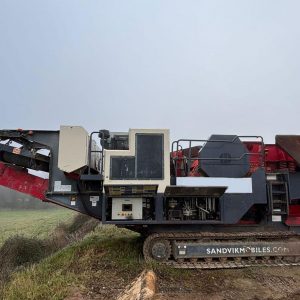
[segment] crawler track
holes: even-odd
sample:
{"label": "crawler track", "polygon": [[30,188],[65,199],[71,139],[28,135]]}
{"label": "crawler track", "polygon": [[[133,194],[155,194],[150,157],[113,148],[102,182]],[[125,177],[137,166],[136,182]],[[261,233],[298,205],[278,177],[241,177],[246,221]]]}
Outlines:
{"label": "crawler track", "polygon": [[[266,267],[277,266],[300,266],[300,238],[299,234],[292,232],[256,232],[234,233],[212,233],[208,232],[194,233],[181,233],[171,232],[169,233],[155,233],[147,237],[144,243],[143,251],[145,259],[149,261],[154,260],[162,264],[168,265],[175,268],[198,269],[242,268],[256,266],[262,266]],[[180,246],[185,248],[191,245],[199,245],[203,244],[213,246],[217,244],[220,245],[228,243],[234,247],[240,247],[249,244],[260,247],[263,244],[284,245],[290,250],[283,253],[262,253],[256,254],[247,252],[242,255],[226,255],[226,254],[210,256],[206,255],[182,256],[176,254],[176,247]],[[292,245],[292,249],[289,249],[289,245]]]}

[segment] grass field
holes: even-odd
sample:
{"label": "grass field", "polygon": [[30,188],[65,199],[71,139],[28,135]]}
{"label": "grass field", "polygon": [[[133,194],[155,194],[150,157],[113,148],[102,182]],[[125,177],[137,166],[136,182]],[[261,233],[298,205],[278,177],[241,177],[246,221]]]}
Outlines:
{"label": "grass field", "polygon": [[[142,241],[139,235],[133,232],[110,225],[104,226],[100,224],[84,238],[46,257],[39,262],[34,264],[21,266],[12,273],[10,279],[0,288],[0,300],[25,300],[38,299],[61,300],[70,295],[78,293],[84,295],[84,299],[113,299],[145,268],[150,267],[142,260]],[[72,219],[75,214],[71,211],[60,209],[57,210],[37,211],[0,211],[0,234],[2,244],[8,238],[17,234],[42,239],[47,238],[61,222],[73,224]],[[181,276],[183,272],[176,272]]]}
{"label": "grass field", "polygon": [[109,225],[103,226],[100,225],[83,239],[55,253],[44,259],[39,263],[21,269],[13,274],[10,281],[6,285],[0,299],[11,300],[29,300],[33,299],[42,300],[61,300],[70,295],[79,292],[87,296],[87,299],[116,299],[116,297],[125,287],[129,283],[142,271],[145,265],[141,260],[141,241],[138,235],[125,229],[119,229],[114,226]]}
{"label": "grass field", "polygon": [[[110,225],[98,225],[82,239],[76,241],[44,258],[37,263],[23,266],[15,270],[0,293],[0,300],[60,300],[66,299],[103,300],[116,299],[118,294],[144,269],[153,269],[158,276],[158,293],[154,300],[217,299],[233,300],[238,299],[255,300],[259,299],[268,300],[274,299],[281,300],[300,300],[300,267],[255,268],[220,270],[182,270],[145,262],[142,257],[142,239],[138,234]],[[62,221],[71,221],[73,213],[67,210],[56,210],[58,211],[30,212],[0,212],[0,232],[8,237],[21,232],[29,236],[46,237]],[[3,220],[12,218],[16,221],[8,222]]]}
{"label": "grass field", "polygon": [[46,238],[54,229],[59,223],[71,221],[72,217],[77,213],[67,209],[59,208],[58,209],[38,210],[0,210],[0,247],[6,239],[12,236],[17,235],[22,235],[28,237]]}

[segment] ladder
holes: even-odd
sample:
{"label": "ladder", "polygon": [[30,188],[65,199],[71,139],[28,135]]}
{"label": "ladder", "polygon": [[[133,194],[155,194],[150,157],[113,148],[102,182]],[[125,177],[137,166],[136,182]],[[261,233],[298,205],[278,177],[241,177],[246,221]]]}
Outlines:
{"label": "ladder", "polygon": [[282,221],[282,216],[287,216],[289,213],[289,202],[288,179],[288,175],[281,173],[274,173],[272,174],[267,174],[267,178],[269,198],[269,203],[270,213],[272,216],[272,221],[277,222]]}

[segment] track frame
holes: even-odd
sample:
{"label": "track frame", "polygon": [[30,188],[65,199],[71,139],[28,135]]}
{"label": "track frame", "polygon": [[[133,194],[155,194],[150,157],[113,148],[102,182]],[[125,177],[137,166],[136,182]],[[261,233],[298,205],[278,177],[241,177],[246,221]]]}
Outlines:
{"label": "track frame", "polygon": [[[267,267],[276,266],[300,266],[300,234],[290,231],[284,232],[252,232],[236,233],[186,232],[155,233],[148,236],[144,242],[143,253],[146,261],[156,261],[161,264],[167,265],[175,268],[196,269],[244,268],[246,267],[261,266]],[[225,246],[232,245],[232,247],[239,247],[253,245],[253,247],[268,247],[265,245],[278,246],[284,250],[276,252],[268,251],[258,253],[247,251],[241,255],[234,255],[231,253],[228,255],[221,253],[213,255],[185,255],[181,255],[176,252],[178,245],[183,246],[186,244],[187,247],[192,244],[200,245],[203,244],[212,246],[225,244]],[[158,244],[167,246],[159,248],[160,251],[154,251]]]}

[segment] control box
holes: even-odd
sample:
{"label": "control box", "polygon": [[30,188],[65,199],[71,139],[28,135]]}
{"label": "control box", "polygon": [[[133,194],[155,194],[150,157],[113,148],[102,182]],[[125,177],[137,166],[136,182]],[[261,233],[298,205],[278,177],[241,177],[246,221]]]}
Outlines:
{"label": "control box", "polygon": [[141,220],[143,217],[143,198],[112,198],[112,220],[126,220],[130,219],[137,220]]}

